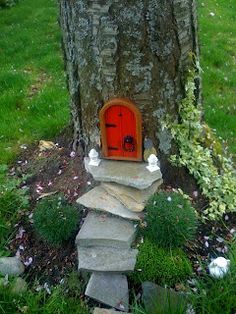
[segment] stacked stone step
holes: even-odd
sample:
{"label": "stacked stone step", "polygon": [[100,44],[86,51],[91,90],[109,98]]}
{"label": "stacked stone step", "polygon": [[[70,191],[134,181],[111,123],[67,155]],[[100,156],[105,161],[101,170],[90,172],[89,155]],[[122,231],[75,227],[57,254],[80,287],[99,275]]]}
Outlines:
{"label": "stacked stone step", "polygon": [[134,270],[138,250],[130,248],[134,240],[138,223],[142,219],[145,203],[150,196],[155,193],[162,182],[162,176],[160,171],[150,173],[146,168],[146,163],[123,162],[107,160],[103,160],[98,167],[89,165],[89,158],[85,158],[85,166],[87,171],[91,173],[95,180],[100,181],[100,185],[92,189],[77,200],[78,203],[90,209],[90,210],[81,229],[76,238],[76,243],[78,250],[78,267],[79,271],[87,271],[92,273],[85,292],[86,295],[100,302],[122,311],[128,311],[129,305],[129,294],[126,273]]}

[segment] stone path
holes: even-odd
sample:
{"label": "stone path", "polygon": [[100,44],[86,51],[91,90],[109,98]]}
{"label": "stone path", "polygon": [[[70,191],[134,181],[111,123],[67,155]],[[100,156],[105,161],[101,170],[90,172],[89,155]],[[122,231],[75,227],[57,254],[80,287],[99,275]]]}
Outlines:
{"label": "stone path", "polygon": [[158,171],[151,173],[146,169],[147,163],[142,163],[106,160],[102,160],[98,167],[88,165],[89,159],[85,157],[85,166],[87,171],[91,173],[95,180],[100,181],[100,185],[92,189],[77,200],[78,203],[90,209],[85,221],[76,238],[76,243],[78,250],[78,269],[81,271],[87,271],[92,273],[85,292],[86,296],[119,310],[128,312],[129,308],[129,293],[126,273],[134,270],[138,250],[130,248],[135,238],[137,225],[143,216],[142,212],[149,197],[156,192],[158,188],[162,183],[162,174]]}
{"label": "stone path", "polygon": [[81,228],[79,233],[76,238],[76,244],[80,246],[84,246],[88,247],[93,246],[107,246],[117,248],[129,248],[135,238],[136,229],[133,223],[124,219],[106,214],[102,214],[94,212],[89,212]]}

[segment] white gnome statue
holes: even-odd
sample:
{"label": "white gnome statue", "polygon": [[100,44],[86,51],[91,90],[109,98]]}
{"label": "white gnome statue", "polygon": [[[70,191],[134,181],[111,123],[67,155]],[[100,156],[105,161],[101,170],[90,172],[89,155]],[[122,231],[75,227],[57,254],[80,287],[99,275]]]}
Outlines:
{"label": "white gnome statue", "polygon": [[228,272],[230,264],[230,260],[228,260],[223,257],[217,257],[216,259],[212,260],[212,261],[209,265],[209,271],[210,275],[214,278],[220,278],[224,277],[224,275]]}
{"label": "white gnome statue", "polygon": [[148,166],[146,168],[151,172],[153,172],[161,169],[159,167],[158,164],[158,157],[157,159],[156,155],[152,154],[148,157],[147,162],[148,160]]}
{"label": "white gnome statue", "polygon": [[94,149],[91,149],[89,153],[89,159],[90,157],[89,164],[90,165],[95,166],[99,166],[99,165],[101,161],[98,157],[99,156],[98,152]]}

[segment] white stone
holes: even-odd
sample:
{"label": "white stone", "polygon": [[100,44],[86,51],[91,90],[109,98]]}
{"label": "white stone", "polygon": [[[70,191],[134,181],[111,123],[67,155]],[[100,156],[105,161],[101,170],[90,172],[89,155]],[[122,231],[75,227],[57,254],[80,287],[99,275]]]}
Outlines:
{"label": "white stone", "polygon": [[212,277],[216,278],[220,278],[224,277],[224,275],[228,272],[230,264],[230,260],[228,260],[223,257],[219,257],[215,259],[209,264],[209,272]]}
{"label": "white stone", "polygon": [[89,153],[89,159],[90,157],[89,164],[91,166],[99,166],[99,165],[101,161],[98,157],[99,156],[98,152],[94,149],[91,149]]}
{"label": "white stone", "polygon": [[160,170],[160,169],[158,165],[158,158],[153,154],[151,154],[148,158],[148,166],[146,167],[150,172],[154,172]]}
{"label": "white stone", "polygon": [[16,257],[1,257],[0,260],[0,273],[3,275],[7,275],[5,274],[16,276],[22,274],[24,271],[24,266],[22,262]]}

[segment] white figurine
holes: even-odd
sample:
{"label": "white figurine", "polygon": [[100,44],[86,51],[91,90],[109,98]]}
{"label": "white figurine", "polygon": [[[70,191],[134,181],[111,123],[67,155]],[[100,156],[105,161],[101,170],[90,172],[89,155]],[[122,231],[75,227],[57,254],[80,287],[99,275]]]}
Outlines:
{"label": "white figurine", "polygon": [[156,155],[152,154],[148,157],[147,162],[148,160],[148,166],[146,167],[150,172],[154,172],[155,171],[160,170],[160,169],[157,163],[158,163],[158,157],[157,159]]}
{"label": "white figurine", "polygon": [[216,259],[212,260],[212,261],[209,265],[209,272],[212,277],[217,278],[221,278],[228,272],[230,264],[230,260],[228,260],[223,257],[217,257]]}
{"label": "white figurine", "polygon": [[101,161],[98,157],[99,156],[98,152],[94,149],[91,149],[89,153],[89,159],[90,157],[89,165],[94,166],[99,166],[99,165]]}

